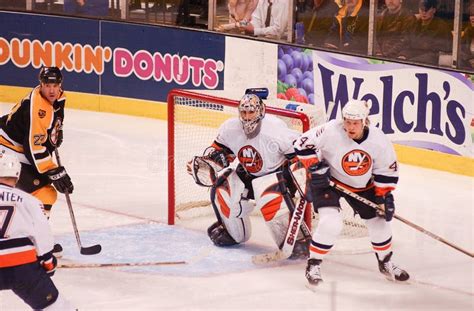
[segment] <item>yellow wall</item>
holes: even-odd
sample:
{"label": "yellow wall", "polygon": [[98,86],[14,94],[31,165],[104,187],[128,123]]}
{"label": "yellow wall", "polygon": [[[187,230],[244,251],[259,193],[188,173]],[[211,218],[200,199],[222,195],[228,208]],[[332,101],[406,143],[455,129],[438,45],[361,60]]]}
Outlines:
{"label": "yellow wall", "polygon": [[[93,95],[84,93],[72,92],[67,92],[67,108],[116,113],[137,116],[149,117],[163,120],[167,119],[166,103],[100,95]],[[458,156],[401,145],[395,145],[395,149],[399,160],[402,163],[440,170],[470,176],[474,176],[474,158]],[[22,98],[30,92],[31,88],[4,86],[0,86],[0,102],[11,103],[16,103]]]}
{"label": "yellow wall", "polygon": [[[66,90],[67,100],[66,104],[67,108],[96,111],[101,112],[109,112],[136,116],[140,116],[167,120],[167,111],[165,103],[161,102],[143,100],[92,94],[75,92],[70,92]],[[6,86],[0,86],[0,102],[9,103],[15,103],[30,93],[31,88]]]}

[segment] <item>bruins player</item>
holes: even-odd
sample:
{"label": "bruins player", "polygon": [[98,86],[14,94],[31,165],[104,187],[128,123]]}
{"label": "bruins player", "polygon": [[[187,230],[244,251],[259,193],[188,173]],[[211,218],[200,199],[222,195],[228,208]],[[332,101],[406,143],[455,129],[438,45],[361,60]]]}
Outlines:
{"label": "bruins player", "polygon": [[[62,74],[58,67],[43,67],[39,74],[39,84],[30,93],[11,109],[10,113],[0,118],[0,151],[16,155],[20,160],[22,167],[21,174],[16,187],[33,195],[43,203],[45,215],[49,217],[50,211],[57,198],[57,191],[73,193],[73,185],[64,167],[57,165],[53,160],[53,151],[61,145],[63,138],[62,128],[64,116],[64,109],[66,97],[62,89]],[[55,244],[55,253],[59,253],[62,249],[60,244]]]}

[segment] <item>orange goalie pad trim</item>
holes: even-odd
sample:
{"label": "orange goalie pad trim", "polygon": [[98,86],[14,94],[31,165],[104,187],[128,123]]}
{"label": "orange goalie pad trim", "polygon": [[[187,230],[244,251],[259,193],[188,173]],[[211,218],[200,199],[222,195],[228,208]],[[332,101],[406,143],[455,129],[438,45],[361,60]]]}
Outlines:
{"label": "orange goalie pad trim", "polygon": [[261,212],[265,220],[265,221],[269,221],[273,219],[278,211],[281,207],[281,205],[283,198],[280,194],[279,196],[273,199],[267,203],[261,208]]}
{"label": "orange goalie pad trim", "polygon": [[230,214],[230,209],[222,195],[219,189],[215,192],[217,192],[217,198],[221,211],[226,218],[229,218]]}

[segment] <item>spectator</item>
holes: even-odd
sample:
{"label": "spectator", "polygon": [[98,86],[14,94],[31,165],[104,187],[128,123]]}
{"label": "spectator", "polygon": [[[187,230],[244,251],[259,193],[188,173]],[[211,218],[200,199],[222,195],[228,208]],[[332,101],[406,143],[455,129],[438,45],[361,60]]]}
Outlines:
{"label": "spectator", "polygon": [[245,23],[251,21],[252,14],[258,4],[258,0],[229,0],[228,2],[229,18],[229,22],[243,22]]}
{"label": "spectator", "polygon": [[416,21],[413,28],[409,34],[408,33],[409,40],[400,53],[399,59],[405,59],[434,65],[438,65],[440,51],[441,52],[451,53],[452,42],[451,27],[444,21],[440,18],[435,16],[437,5],[437,0],[419,0],[419,14],[416,14]]}
{"label": "spectator", "polygon": [[64,11],[71,14],[76,15],[95,16],[97,17],[108,16],[109,2],[108,0],[64,0]]}
{"label": "spectator", "polygon": [[247,34],[257,36],[262,36],[279,39],[283,37],[288,28],[289,5],[287,0],[259,0],[257,6],[252,15],[251,22],[239,28]]}
{"label": "spectator", "polygon": [[400,52],[408,42],[408,33],[412,28],[415,21],[415,16],[406,9],[402,7],[402,0],[385,0],[386,9],[383,10],[381,14],[377,19],[376,28],[376,42],[374,46],[375,51],[375,55],[380,56],[396,58],[400,55]]}
{"label": "spectator", "polygon": [[306,30],[305,37],[305,41],[311,45],[322,45],[322,44],[330,29],[333,21],[334,16],[336,15],[340,7],[334,0],[314,0],[312,10],[310,10],[311,15],[305,14],[301,17],[304,24]]}
{"label": "spectator", "polygon": [[340,8],[335,16],[327,38],[324,45],[324,47],[362,54],[366,54],[368,49],[368,27],[369,13],[368,2],[363,0],[346,0],[344,5]]}
{"label": "spectator", "polygon": [[461,67],[470,69],[474,69],[474,1],[471,1],[469,8],[469,23],[463,30],[461,36],[461,52],[460,63]]}
{"label": "spectator", "polygon": [[178,6],[177,16],[176,21],[176,25],[183,26],[198,28],[207,28],[208,10],[208,0],[180,0]]}

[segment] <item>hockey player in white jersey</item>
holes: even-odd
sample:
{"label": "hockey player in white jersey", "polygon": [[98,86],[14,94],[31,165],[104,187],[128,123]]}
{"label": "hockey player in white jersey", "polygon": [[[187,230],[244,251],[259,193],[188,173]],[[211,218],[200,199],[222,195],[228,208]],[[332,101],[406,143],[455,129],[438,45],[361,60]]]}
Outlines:
{"label": "hockey player in white jersey", "polygon": [[57,263],[56,259],[52,253],[53,247],[53,237],[46,217],[43,212],[43,205],[39,200],[21,190],[15,188],[21,169],[21,165],[16,155],[0,154],[0,290],[11,290],[34,310],[75,310],[70,305],[59,293],[51,278],[55,271]]}
{"label": "hockey player in white jersey", "polygon": [[[219,128],[217,137],[211,147],[207,148],[204,155],[196,157],[188,163],[188,172],[194,176],[197,183],[203,185],[202,179],[211,179],[207,184],[212,187],[211,192],[211,201],[218,220],[208,228],[208,234],[213,243],[218,246],[229,246],[246,242],[251,236],[250,214],[254,208],[260,210],[278,247],[282,247],[289,223],[290,213],[283,197],[283,193],[293,195],[296,189],[288,172],[288,161],[295,157],[293,142],[299,137],[299,133],[291,129],[281,120],[271,115],[265,115],[265,105],[260,97],[254,94],[245,94],[238,105],[239,117],[227,120]],[[307,258],[309,241],[301,237],[296,244],[291,258]],[[237,168],[227,168],[236,158],[238,162]],[[278,182],[277,176],[283,176],[285,189]],[[255,199],[255,207],[250,201]]]}
{"label": "hockey player in white jersey", "polygon": [[[310,255],[306,269],[306,277],[310,284],[316,285],[322,280],[320,268],[324,257],[334,245],[343,225],[342,216],[339,200],[342,196],[359,216],[364,220],[369,232],[370,239],[377,258],[380,272],[390,279],[400,281],[405,281],[409,279],[408,273],[395,265],[391,260],[392,254],[391,247],[392,235],[390,222],[394,214],[395,209],[394,198],[391,191],[395,189],[398,179],[398,167],[393,145],[381,130],[369,124],[368,116],[371,109],[366,101],[351,100],[344,107],[342,111],[343,120],[334,120],[305,132],[294,144],[296,153],[301,162],[307,167],[311,178],[309,183],[312,195],[315,212],[319,213],[320,221],[312,236],[310,248]],[[363,197],[379,204],[385,211],[384,215],[380,215],[372,208],[365,205],[353,198],[343,194],[330,186],[330,180],[345,187]]]}

